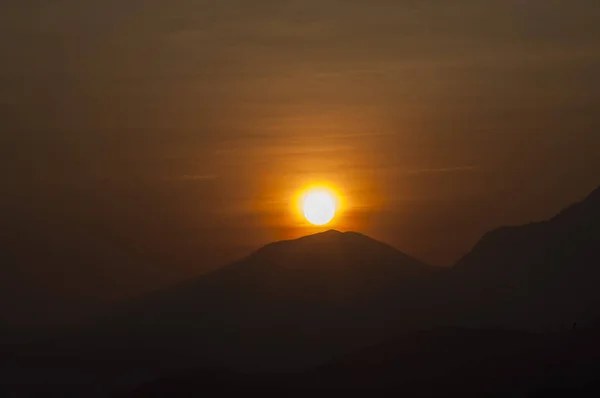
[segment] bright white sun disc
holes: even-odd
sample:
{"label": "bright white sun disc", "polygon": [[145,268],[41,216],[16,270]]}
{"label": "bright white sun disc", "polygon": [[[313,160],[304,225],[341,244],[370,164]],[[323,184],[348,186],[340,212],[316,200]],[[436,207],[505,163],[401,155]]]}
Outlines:
{"label": "bright white sun disc", "polygon": [[311,223],[318,226],[327,224],[334,218],[336,211],[336,201],[332,194],[326,191],[320,190],[312,191],[307,193],[303,201],[303,212],[306,219]]}

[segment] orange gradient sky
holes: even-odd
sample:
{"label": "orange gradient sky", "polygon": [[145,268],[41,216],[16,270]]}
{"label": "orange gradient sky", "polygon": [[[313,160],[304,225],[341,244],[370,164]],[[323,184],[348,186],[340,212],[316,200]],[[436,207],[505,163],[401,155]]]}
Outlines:
{"label": "orange gradient sky", "polygon": [[[600,183],[600,75],[600,6],[598,1],[522,1],[296,0],[290,1],[252,0],[195,1],[185,0],[26,1],[6,0],[0,14],[0,50],[7,55],[0,65],[1,168],[0,216],[12,248],[36,244],[52,264],[40,273],[90,279],[89,286],[114,286],[115,275],[142,285],[189,277],[235,259],[270,241],[319,231],[290,211],[290,202],[303,186],[324,180],[340,191],[345,203],[343,213],[326,228],[362,231],[427,262],[450,266],[487,231],[500,225],[528,222],[548,217],[564,206],[585,196]],[[62,256],[80,258],[78,253],[92,253],[93,265],[74,265]]]}

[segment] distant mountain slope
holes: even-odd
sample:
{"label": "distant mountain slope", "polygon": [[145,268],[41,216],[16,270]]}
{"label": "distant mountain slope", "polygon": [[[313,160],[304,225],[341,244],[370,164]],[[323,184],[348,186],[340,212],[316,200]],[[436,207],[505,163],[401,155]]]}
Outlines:
{"label": "distant mountain slope", "polygon": [[566,208],[557,215],[549,220],[520,226],[498,228],[485,235],[467,255],[457,262],[455,269],[485,266],[486,271],[512,272],[525,266],[530,268],[546,264],[561,268],[565,266],[565,261],[569,261],[569,267],[578,267],[582,266],[591,269],[598,268],[593,261],[600,259],[600,250],[598,244],[600,237],[600,187],[583,201]]}
{"label": "distant mountain slope", "polygon": [[583,321],[594,315],[600,303],[600,293],[597,288],[600,284],[600,187],[581,202],[569,207],[550,220],[520,226],[499,228],[485,235],[467,255],[454,266],[454,275],[466,296],[478,296],[483,318],[490,322],[501,323],[512,322],[516,325],[528,326],[541,325],[549,326],[558,322]]}

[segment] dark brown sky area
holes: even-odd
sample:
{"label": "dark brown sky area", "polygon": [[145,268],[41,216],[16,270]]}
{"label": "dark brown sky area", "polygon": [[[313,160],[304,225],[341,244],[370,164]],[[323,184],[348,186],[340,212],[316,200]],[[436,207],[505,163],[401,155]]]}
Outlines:
{"label": "dark brown sky area", "polygon": [[0,8],[0,209],[4,288],[28,298],[27,291],[57,290],[69,298],[74,290],[85,296],[117,297],[194,275],[245,254],[264,243],[320,231],[296,224],[287,204],[302,184],[324,179],[339,189],[349,206],[330,228],[362,231],[432,264],[450,265],[469,249],[484,232],[497,226],[544,219],[600,185],[600,3],[596,0],[416,0],[222,0],[218,1],[176,0],[4,0]]}

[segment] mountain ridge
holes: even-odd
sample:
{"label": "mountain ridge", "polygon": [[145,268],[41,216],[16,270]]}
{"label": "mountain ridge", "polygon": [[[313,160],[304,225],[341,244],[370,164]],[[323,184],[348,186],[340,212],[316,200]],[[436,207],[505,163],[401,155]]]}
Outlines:
{"label": "mountain ridge", "polygon": [[[563,235],[592,226],[594,221],[599,225],[594,228],[600,231],[600,186],[582,200],[566,207],[561,210],[553,216],[547,219],[520,225],[511,225],[498,227],[487,232],[480,238],[469,252],[454,264],[455,269],[463,266],[474,253],[482,249],[482,246],[488,246],[504,242],[511,240],[511,243],[528,238],[532,235],[544,235],[544,237],[553,238],[552,234],[558,234]],[[561,231],[560,228],[568,228],[570,231]]]}
{"label": "mountain ridge", "polygon": [[[506,328],[526,331],[545,330],[578,324],[583,326],[598,315],[600,275],[600,188],[582,201],[571,206],[546,221],[496,229],[485,235],[466,256],[449,270],[429,266],[387,245],[359,233],[330,230],[297,239],[272,243],[236,262],[195,279],[143,298],[83,333],[44,345],[23,349],[26,358],[71,357],[88,359],[109,349],[117,357],[129,358],[150,349],[170,353],[166,358],[188,357],[221,363],[235,370],[291,370],[314,366],[346,352],[376,344],[407,332],[448,327]],[[4,365],[12,370],[11,360]]]}
{"label": "mountain ridge", "polygon": [[122,345],[125,340],[135,347],[139,344],[207,356],[211,360],[221,360],[240,368],[303,366],[316,363],[335,353],[360,346],[365,342],[375,342],[394,333],[398,325],[407,321],[388,318],[389,314],[422,296],[419,286],[438,270],[408,256],[388,245],[359,233],[330,230],[296,239],[274,242],[235,262],[199,277],[126,303],[95,325],[91,325],[76,345],[97,344]]}

